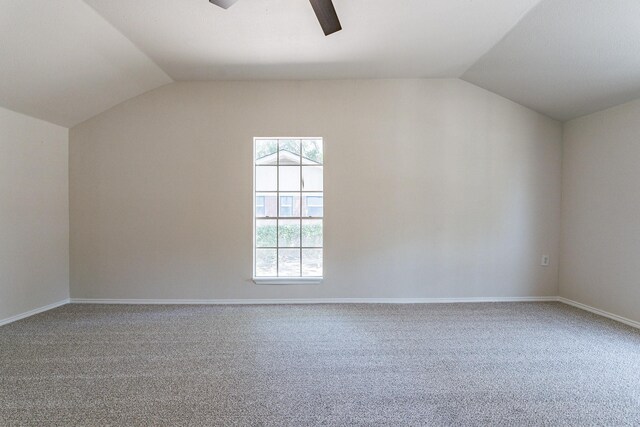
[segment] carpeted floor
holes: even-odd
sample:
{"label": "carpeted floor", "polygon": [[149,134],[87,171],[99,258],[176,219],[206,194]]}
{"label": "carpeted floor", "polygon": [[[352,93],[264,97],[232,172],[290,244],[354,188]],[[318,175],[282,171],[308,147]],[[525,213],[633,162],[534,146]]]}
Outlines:
{"label": "carpeted floor", "polygon": [[395,305],[158,306],[69,305],[0,328],[0,426],[41,425],[274,425],[553,425],[640,425],[640,331],[559,303],[492,303],[484,304]]}

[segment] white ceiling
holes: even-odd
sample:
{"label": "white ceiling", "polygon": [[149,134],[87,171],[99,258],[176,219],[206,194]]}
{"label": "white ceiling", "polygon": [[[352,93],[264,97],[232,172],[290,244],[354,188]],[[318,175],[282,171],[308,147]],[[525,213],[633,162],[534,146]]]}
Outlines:
{"label": "white ceiling", "polygon": [[459,76],[512,28],[539,0],[333,0],[344,30],[325,38],[308,0],[240,0],[227,10],[212,5],[206,0],[84,0],[152,58],[175,80],[248,79],[324,79],[347,78],[436,77]]}
{"label": "white ceiling", "polygon": [[0,0],[0,105],[13,110],[68,127],[85,120],[125,100],[171,81],[166,74],[124,36],[81,0]]}
{"label": "white ceiling", "polygon": [[640,0],[545,0],[535,8],[499,43],[463,75],[463,79],[504,96],[559,120],[566,120],[597,111],[635,99],[640,97]]}
{"label": "white ceiling", "polygon": [[333,0],[345,30],[325,38],[307,0],[240,0],[226,11],[204,0],[0,0],[0,105],[39,118],[70,127],[132,97],[175,80],[389,78],[460,77],[555,118],[564,120],[640,97],[640,0]]}

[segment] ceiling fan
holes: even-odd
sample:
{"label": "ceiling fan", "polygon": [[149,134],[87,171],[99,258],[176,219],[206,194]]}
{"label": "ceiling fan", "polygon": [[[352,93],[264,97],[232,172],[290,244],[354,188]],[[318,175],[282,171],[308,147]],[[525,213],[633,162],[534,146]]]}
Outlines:
{"label": "ceiling fan", "polygon": [[[326,36],[341,30],[342,28],[335,9],[332,0],[309,0],[317,17],[325,35]],[[238,0],[208,0],[213,4],[226,9],[232,5]]]}

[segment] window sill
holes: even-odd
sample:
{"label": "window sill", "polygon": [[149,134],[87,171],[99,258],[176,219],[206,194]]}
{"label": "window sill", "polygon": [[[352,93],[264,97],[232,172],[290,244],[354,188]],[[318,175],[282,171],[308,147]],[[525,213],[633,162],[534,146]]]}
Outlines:
{"label": "window sill", "polygon": [[262,285],[309,285],[320,284],[324,278],[320,277],[279,277],[263,277],[255,278],[254,276],[253,280],[255,284]]}

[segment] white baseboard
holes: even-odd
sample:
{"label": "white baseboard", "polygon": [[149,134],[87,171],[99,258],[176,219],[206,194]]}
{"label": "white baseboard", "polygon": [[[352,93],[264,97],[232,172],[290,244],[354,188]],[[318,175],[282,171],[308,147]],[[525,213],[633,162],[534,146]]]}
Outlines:
{"label": "white baseboard", "polygon": [[325,298],[303,299],[112,299],[72,298],[70,303],[89,304],[139,304],[162,305],[247,305],[301,304],[346,304],[350,303],[365,304],[422,304],[445,303],[475,303],[498,302],[542,302],[557,301],[557,297],[471,297],[469,298]]}
{"label": "white baseboard", "polygon": [[420,304],[453,303],[478,303],[501,302],[552,302],[557,301],[622,323],[640,329],[640,322],[636,321],[562,297],[550,296],[543,297],[480,297],[458,298],[332,298],[310,299],[110,299],[76,298],[66,299],[41,307],[4,319],[0,319],[1,326],[59,307],[70,303],[83,304],[117,304],[140,305],[146,304],[151,305],[241,305],[308,304]]}
{"label": "white baseboard", "polygon": [[640,322],[629,319],[597,308],[562,297],[557,297],[557,301],[561,302],[568,305],[599,315],[625,324],[640,329]]}
{"label": "white baseboard", "polygon": [[25,318],[47,311],[70,303],[70,299],[66,299],[44,306],[4,319],[0,319],[0,326],[2,326]]}

